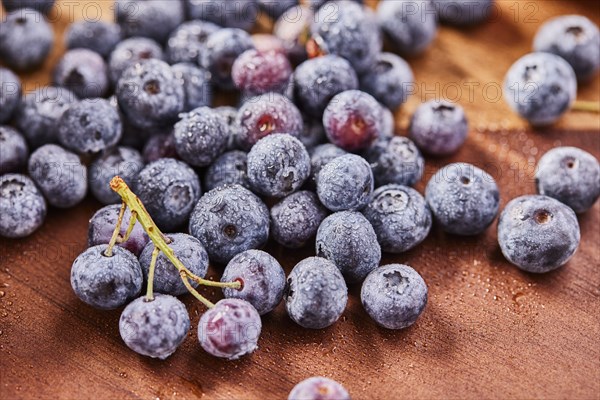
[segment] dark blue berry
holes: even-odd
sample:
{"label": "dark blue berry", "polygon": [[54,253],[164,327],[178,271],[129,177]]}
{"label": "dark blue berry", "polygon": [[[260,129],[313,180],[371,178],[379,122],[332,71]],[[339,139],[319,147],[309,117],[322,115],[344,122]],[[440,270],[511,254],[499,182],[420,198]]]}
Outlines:
{"label": "dark blue berry", "polygon": [[87,191],[87,168],[81,162],[77,155],[68,151],[57,145],[52,144],[48,144],[39,148],[31,154],[28,164],[28,171],[30,175],[42,192],[49,204],[59,208],[70,208],[81,202],[86,195]]}
{"label": "dark blue berry", "polygon": [[168,64],[160,60],[150,59],[132,66],[124,71],[117,85],[116,93],[119,106],[129,123],[140,128],[154,128],[168,125],[176,121],[179,114],[183,111],[186,99],[182,82]]}
{"label": "dark blue berry", "polygon": [[22,93],[22,89],[20,80],[11,70],[1,67],[0,68],[0,88],[2,88],[0,95],[0,124],[8,122],[14,115],[21,101]]}
{"label": "dark blue berry", "polygon": [[339,383],[331,379],[323,377],[311,377],[299,382],[292,390],[289,394],[288,400],[319,399],[320,400],[350,400],[350,396],[345,388]]}
{"label": "dark blue berry", "polygon": [[145,295],[140,297],[130,303],[123,311],[120,317],[119,324],[120,336],[128,347],[139,354],[154,358],[165,359],[170,356],[185,339],[188,335],[190,324],[189,315],[184,304],[173,296],[155,293],[153,301],[148,301]]}
{"label": "dark blue berry", "polygon": [[432,217],[430,209],[425,200],[416,190],[405,186],[391,184],[380,187],[374,192],[372,201],[361,212],[371,224],[377,236],[378,241],[383,251],[391,253],[401,253],[412,249],[424,240],[429,233],[432,225]]}
{"label": "dark blue berry", "polygon": [[188,18],[194,20],[205,20],[227,28],[237,28],[248,31],[252,28],[258,17],[259,11],[258,0],[233,1],[233,0],[186,0]]}
{"label": "dark blue berry", "polygon": [[221,186],[209,191],[199,200],[190,217],[190,233],[201,241],[208,253],[211,261],[224,264],[228,262],[236,255],[243,251],[261,247],[266,243],[269,235],[269,212],[265,204],[256,195],[238,184]]}
{"label": "dark blue berry", "polygon": [[347,154],[335,158],[330,161],[321,168],[317,178],[317,193],[322,204],[332,211],[353,210],[357,210],[369,203],[374,189],[374,180],[372,171],[368,162],[359,156],[351,154]]}
{"label": "dark blue berry", "polygon": [[121,40],[121,30],[118,24],[100,20],[86,20],[73,22],[68,28],[65,34],[65,41],[67,49],[83,48],[91,50],[106,58],[109,56],[115,47]]}
{"label": "dark blue berry", "polygon": [[193,20],[182,24],[172,32],[166,44],[165,52],[166,50],[167,59],[171,64],[182,63],[191,63],[196,64],[200,56],[205,52],[208,36],[221,28],[210,22],[199,20]]}
{"label": "dark blue berry", "polygon": [[580,232],[577,218],[572,209],[555,199],[540,195],[526,195],[514,199],[509,202],[501,213],[498,224],[498,241],[503,254],[510,262],[525,271],[537,273],[544,273],[555,269],[567,263],[577,250],[580,240]]}
{"label": "dark blue berry", "polygon": [[263,251],[259,250],[247,250],[233,257],[226,267],[221,278],[221,282],[240,282],[242,286],[240,289],[230,288],[223,288],[223,292],[226,298],[235,298],[244,300],[250,303],[257,311],[261,316],[273,310],[282,300],[286,282],[286,278],[284,270],[274,257]]}
{"label": "dark blue berry", "polygon": [[[117,223],[121,205],[117,204],[112,204],[99,209],[92,217],[89,222],[88,231],[88,247],[96,246],[102,244],[108,244],[114,231],[115,227]],[[150,239],[148,237],[140,223],[136,222],[128,240],[122,243],[116,245],[126,249],[138,257]],[[132,211],[128,208],[124,212],[120,231],[120,235],[124,236],[128,228]]]}
{"label": "dark blue berry", "polygon": [[370,94],[381,103],[390,109],[394,110],[406,101],[410,91],[413,90],[414,78],[412,71],[409,64],[397,55],[390,53],[380,53],[377,57],[375,63],[372,68],[361,77],[361,89]]}
{"label": "dark blue berry", "polygon": [[544,154],[538,163],[535,176],[535,180],[538,193],[554,198],[569,206],[577,213],[583,213],[592,207],[600,195],[600,166],[598,160],[591,154],[576,147],[557,147]]}
{"label": "dark blue berry", "polygon": [[287,288],[284,296],[287,312],[291,319],[304,328],[317,329],[322,329],[331,325],[339,319],[345,309],[348,298],[348,290],[343,277],[336,265],[324,258],[318,257],[310,257],[298,263],[292,270],[287,279]]}
{"label": "dark blue berry", "polygon": [[354,70],[348,61],[336,55],[326,55],[328,56],[319,57],[308,60],[299,65],[294,72],[293,78],[294,90],[294,97],[295,101],[302,110],[308,114],[316,118],[321,118],[325,109],[333,97],[338,94],[347,90],[357,89],[359,85],[357,76]]}
{"label": "dark blue berry", "polygon": [[364,281],[361,290],[361,300],[366,312],[379,325],[388,329],[404,329],[414,324],[426,306],[428,298],[428,288],[422,277],[412,268],[406,265],[398,264],[389,264],[378,268],[371,272]]}
{"label": "dark blue berry", "polygon": [[308,242],[314,238],[320,225],[323,220],[328,215],[328,211],[322,206],[314,192],[308,191],[299,191],[284,198],[278,203],[273,206],[270,211],[271,217],[271,228],[273,237],[275,241],[284,246],[290,248],[299,248],[304,246]]}
{"label": "dark blue berry", "polygon": [[15,70],[30,70],[35,68],[42,64],[47,57],[53,45],[54,35],[50,26],[41,13],[29,8],[23,8],[7,13],[0,22],[0,58],[6,65]]}
{"label": "dark blue berry", "polygon": [[141,37],[135,37],[124,40],[116,45],[110,56],[108,66],[110,79],[114,86],[116,85],[123,72],[131,66],[144,60],[151,59],[163,60],[163,51],[159,44],[150,39]]}
{"label": "dark blue berry", "polygon": [[231,75],[232,65],[239,55],[249,49],[253,48],[253,44],[250,35],[246,32],[242,30],[233,28],[221,29],[211,34],[207,39],[205,52],[200,53],[199,64],[208,70],[212,74],[213,83],[221,89],[230,90],[234,89],[234,84]]}
{"label": "dark blue berry", "polygon": [[207,107],[201,107],[182,115],[182,119],[175,125],[174,133],[175,139],[175,145],[178,155],[190,165],[203,167],[209,165],[220,155],[226,150],[228,139],[228,133],[225,120],[218,113]]}
{"label": "dark blue berry", "polygon": [[365,152],[365,157],[371,164],[375,181],[378,186],[394,183],[399,185],[412,186],[416,184],[422,177],[424,169],[424,159],[416,146],[410,139],[400,136],[395,136],[388,140],[379,140]]}
{"label": "dark blue berry", "polygon": [[485,231],[497,215],[499,206],[499,191],[494,178],[482,170],[470,164],[464,163],[454,163],[446,166],[433,175],[426,187],[425,196],[435,220],[445,232],[460,235],[476,235]]}
{"label": "dark blue berry", "polygon": [[110,180],[115,176],[120,176],[128,185],[132,184],[134,179],[145,165],[141,155],[136,149],[120,146],[106,151],[93,161],[89,168],[88,179],[90,190],[97,200],[104,204],[112,204],[121,202],[119,195],[110,189]]}
{"label": "dark blue berry", "polygon": [[239,131],[240,127],[237,123],[237,119],[238,111],[235,107],[227,106],[214,107],[214,111],[218,113],[226,120],[226,124],[228,132],[228,143],[227,150],[234,150],[238,149],[237,139],[237,135]]}
{"label": "dark blue berry", "polygon": [[0,174],[4,174],[10,172],[14,172],[22,170],[27,164],[29,153],[28,147],[24,138],[18,131],[8,126],[0,126]]}
{"label": "dark blue berry", "polygon": [[247,176],[247,153],[238,150],[234,150],[225,153],[218,157],[206,170],[204,182],[207,191],[226,184],[238,184],[246,188],[250,188],[250,183]]}
{"label": "dark blue berry", "polygon": [[95,308],[106,310],[115,309],[125,304],[137,296],[141,292],[143,278],[140,265],[135,255],[121,247],[114,247],[110,256],[106,255],[107,245],[103,244],[88,248],[76,258],[71,267],[71,285],[76,295],[84,302]]}
{"label": "dark blue berry", "polygon": [[103,59],[99,54],[87,49],[77,48],[66,52],[55,67],[53,75],[54,84],[57,86],[65,87],[81,98],[91,98],[102,97],[108,92],[110,84],[109,82],[107,65]]}
{"label": "dark blue berry", "polygon": [[175,140],[173,132],[169,133],[161,133],[152,135],[145,143],[142,153],[144,161],[148,163],[155,161],[161,158],[178,158],[175,147]]}
{"label": "dark blue berry", "polygon": [[433,0],[438,17],[441,22],[453,25],[463,26],[468,25],[474,25],[483,22],[490,16],[494,9],[494,0]]}
{"label": "dark blue berry", "polygon": [[326,54],[335,54],[348,60],[356,72],[360,74],[367,72],[374,64],[382,46],[380,33],[374,13],[370,9],[349,0],[329,1],[316,12],[314,20],[311,26],[311,35],[319,49]]}
{"label": "dark blue berry", "polygon": [[165,43],[172,31],[184,21],[184,9],[182,1],[158,0],[116,0],[115,5],[115,20],[120,26],[124,36],[129,37],[137,36],[146,37],[153,39],[160,43]]}
{"label": "dark blue berry", "polygon": [[38,229],[43,223],[45,219],[47,207],[44,198],[31,179],[24,175],[8,173],[0,176],[0,236],[11,238],[20,238],[28,236]]}
{"label": "dark blue berry", "polygon": [[210,80],[210,73],[192,64],[184,63],[176,64],[171,67],[176,76],[182,83],[185,94],[185,103],[183,111],[188,112],[197,108],[211,105],[213,95]]}
{"label": "dark blue berry", "polygon": [[333,214],[324,219],[318,229],[316,237],[316,255],[331,260],[340,270],[348,283],[360,282],[374,269],[378,267],[381,259],[381,249],[376,234],[368,220],[361,213],[350,211],[341,211]]}
{"label": "dark blue berry", "polygon": [[468,132],[468,122],[461,106],[450,102],[433,100],[422,104],[416,110],[411,119],[409,129],[409,136],[423,152],[433,155],[440,156],[448,155],[457,151],[462,145],[466,139]]}
{"label": "dark blue berry", "polygon": [[310,150],[311,162],[311,175],[308,184],[312,187],[316,187],[316,183],[318,179],[318,175],[323,166],[333,159],[348,153],[346,151],[330,143],[326,143],[317,146]]}
{"label": "dark blue berry", "polygon": [[258,95],[270,92],[283,92],[287,88],[292,72],[292,68],[286,56],[280,52],[274,51],[270,51],[262,52],[255,49],[249,49],[240,55],[235,61],[232,66],[231,75],[235,86],[247,95]]}
{"label": "dark blue berry", "polygon": [[36,10],[41,13],[48,14],[51,10],[56,0],[2,0],[2,4],[6,11],[12,11],[25,8],[28,8]]}
{"label": "dark blue berry", "polygon": [[544,23],[540,28],[536,34],[533,45],[534,50],[538,52],[546,52],[555,54],[566,60],[572,67],[577,77],[578,81],[583,82],[587,81],[594,77],[600,68],[600,33],[597,25],[584,16],[578,15],[566,15],[553,18]]}
{"label": "dark blue berry", "polygon": [[[167,238],[171,241],[167,244],[173,251],[175,255],[184,265],[190,271],[195,275],[204,278],[208,268],[208,254],[198,239],[192,236],[181,233],[167,234]],[[168,294],[175,296],[186,294],[188,290],[184,284],[178,270],[165,255],[164,253],[160,252],[157,258],[155,266],[153,290],[159,293]],[[145,280],[147,281],[153,252],[155,248],[154,243],[149,242],[145,247],[139,257],[140,263]],[[190,281],[190,284],[194,287],[198,286],[198,282]]]}
{"label": "dark blue berry", "polygon": [[569,110],[577,95],[577,82],[575,73],[569,63],[559,56],[549,53],[537,52],[524,55],[512,65],[506,75],[504,82],[504,96],[510,107],[522,117],[535,126],[549,125],[559,119],[563,114]]}
{"label": "dark blue berry", "polygon": [[122,124],[117,109],[104,99],[96,98],[94,99],[86,99],[72,104],[62,115],[58,123],[58,139],[63,146],[81,155],[98,153],[117,144],[121,138],[122,132]]}
{"label": "dark blue berry", "polygon": [[310,174],[310,157],[304,146],[299,140],[288,134],[272,134],[260,140],[252,148],[248,154],[247,165],[247,172],[251,187],[255,192],[272,197],[283,197],[299,189],[308,178]]}

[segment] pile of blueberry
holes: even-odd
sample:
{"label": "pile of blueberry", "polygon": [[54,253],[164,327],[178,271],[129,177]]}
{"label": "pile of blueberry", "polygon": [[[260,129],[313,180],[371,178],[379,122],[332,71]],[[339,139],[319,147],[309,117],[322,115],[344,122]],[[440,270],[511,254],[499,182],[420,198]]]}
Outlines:
{"label": "pile of blueberry", "polygon": [[[177,296],[190,292],[208,307],[198,325],[198,340],[207,353],[232,360],[256,350],[262,318],[283,300],[290,318],[304,328],[323,329],[335,323],[346,308],[349,284],[360,284],[363,308],[379,326],[398,330],[413,325],[426,306],[428,288],[416,270],[403,264],[380,265],[382,253],[403,253],[422,243],[434,223],[450,235],[480,235],[491,225],[499,212],[500,194],[493,177],[468,163],[453,163],[439,170],[428,182],[424,196],[411,187],[423,178],[424,154],[441,157],[455,153],[468,138],[468,121],[460,104],[430,100],[416,109],[408,128],[408,137],[396,136],[393,112],[406,101],[414,76],[408,63],[398,55],[381,51],[384,38],[399,54],[411,56],[424,52],[436,35],[438,21],[464,27],[485,21],[493,9],[493,1],[416,1],[382,0],[374,12],[357,1],[289,0],[115,1],[115,22],[85,21],[72,23],[65,36],[67,50],[54,69],[53,84],[23,95],[19,78],[9,68],[19,72],[39,68],[53,47],[53,32],[45,17],[54,2],[1,0],[7,12],[0,25],[0,68],[0,236],[11,238],[27,237],[43,225],[48,205],[65,209],[79,204],[89,191],[104,205],[90,220],[88,247],[73,263],[70,282],[79,299],[94,307],[109,310],[124,306],[118,326],[125,344],[138,353],[163,359],[171,355],[187,336],[191,318]],[[581,240],[576,214],[589,210],[600,195],[600,167],[597,159],[581,149],[561,146],[542,156],[536,173],[537,196],[522,196],[509,202],[498,220],[498,240],[505,258],[525,271],[546,273],[568,262]],[[515,110],[534,125],[551,124],[574,104],[577,84],[593,78],[599,70],[599,29],[583,16],[564,16],[548,21],[537,34],[533,52],[517,61],[507,74],[504,91]],[[350,398],[344,388],[329,379],[314,377],[295,386],[289,398]],[[290,250],[315,244],[315,256],[299,262],[287,276],[276,258],[259,249],[271,238]],[[275,20],[273,34],[248,34],[261,12]],[[225,298],[214,305],[196,290],[201,285],[222,287]],[[210,107],[218,91],[240,98],[237,106]],[[209,263],[224,266],[221,283],[204,279]]]}

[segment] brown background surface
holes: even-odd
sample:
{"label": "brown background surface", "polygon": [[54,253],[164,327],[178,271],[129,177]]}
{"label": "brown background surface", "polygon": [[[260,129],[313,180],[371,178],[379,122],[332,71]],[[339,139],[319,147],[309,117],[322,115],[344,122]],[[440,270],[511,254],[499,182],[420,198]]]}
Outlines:
{"label": "brown background surface", "polygon": [[[580,218],[582,241],[576,256],[562,269],[542,276],[523,273],[504,260],[496,242],[495,224],[482,236],[471,238],[452,237],[435,228],[424,244],[406,254],[384,257],[383,262],[405,262],[419,271],[429,285],[430,295],[426,310],[415,326],[399,332],[377,328],[361,308],[358,287],[351,288],[349,304],[341,319],[327,330],[307,331],[290,322],[282,305],[265,318],[258,352],[232,363],[208,356],[197,343],[196,326],[203,307],[189,295],[183,298],[191,315],[193,328],[184,344],[166,362],[143,358],[126,348],[117,332],[120,311],[102,312],[88,307],[75,297],[69,283],[70,263],[86,246],[87,220],[100,205],[91,199],[68,211],[51,210],[43,228],[26,240],[0,241],[0,399],[31,398],[142,398],[146,399],[221,398],[284,398],[296,382],[313,375],[325,375],[343,383],[355,399],[366,398],[600,398],[600,383],[600,203]],[[532,131],[494,93],[511,63],[530,50],[532,38],[541,22],[554,15],[578,13],[600,22],[598,3],[577,1],[498,1],[501,13],[483,26],[464,30],[442,27],[433,46],[421,57],[410,61],[420,90],[398,114],[398,132],[403,135],[409,115],[421,101],[437,96],[451,97],[465,107],[472,127],[466,144],[454,157],[427,160],[426,174],[417,187],[421,192],[427,179],[440,167],[453,161],[466,161],[484,168],[499,181],[503,206],[513,197],[534,192],[532,176],[534,164],[545,151],[558,145],[575,145],[600,157],[600,121],[598,115],[571,112],[550,129]],[[49,83],[51,67],[65,49],[59,40],[43,71],[22,76],[28,89]],[[76,2],[74,17],[69,17],[61,1],[51,15],[59,39],[70,18],[80,18],[86,2]],[[270,244],[268,248],[288,270],[313,250],[291,251]],[[600,78],[579,89],[579,99],[599,101]],[[99,4],[104,19],[109,19],[111,2],[102,0]],[[215,301],[221,294],[208,290],[207,295]],[[480,82],[470,94],[467,82]]]}

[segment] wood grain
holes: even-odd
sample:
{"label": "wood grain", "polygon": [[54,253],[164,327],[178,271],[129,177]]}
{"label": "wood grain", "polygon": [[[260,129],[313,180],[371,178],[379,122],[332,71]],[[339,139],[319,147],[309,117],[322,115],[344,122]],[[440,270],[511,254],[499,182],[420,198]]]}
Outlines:
{"label": "wood grain", "polygon": [[[313,375],[325,375],[343,383],[355,399],[508,398],[596,399],[600,397],[600,204],[580,217],[582,243],[575,257],[562,269],[542,276],[522,273],[503,259],[496,241],[495,225],[480,237],[462,238],[446,235],[435,227],[427,240],[416,249],[399,256],[385,256],[383,262],[404,262],[418,269],[430,287],[430,299],[424,314],[414,326],[401,332],[377,328],[361,308],[358,287],[352,287],[348,307],[339,322],[326,330],[312,331],[299,328],[288,318],[282,305],[265,318],[258,352],[235,362],[220,361],[204,353],[198,345],[195,327],[204,308],[190,296],[184,297],[194,328],[180,349],[166,361],[147,360],[124,347],[118,332],[119,311],[101,312],[88,307],[75,297],[69,283],[70,263],[86,246],[87,220],[100,205],[91,198],[72,210],[51,210],[43,229],[25,240],[0,242],[0,399],[62,398],[69,399],[99,398],[184,399],[192,398],[241,399],[283,399],[296,382]],[[579,12],[600,23],[600,9],[596,2],[550,1],[529,2],[498,1],[503,15],[482,26],[465,30],[442,27],[433,47],[422,57],[410,60],[420,89],[398,113],[398,131],[404,133],[409,115],[423,99],[444,93],[444,87],[471,82],[498,84],[513,61],[530,50],[531,39],[541,22],[554,15]],[[509,110],[502,100],[487,102],[482,90],[474,90],[472,99],[464,91],[458,100],[465,108],[472,126],[467,144],[453,157],[427,160],[426,174],[417,187],[421,192],[427,179],[440,167],[453,161],[466,161],[487,169],[498,181],[503,205],[517,195],[534,192],[532,176],[534,164],[546,150],[559,145],[579,146],[600,158],[600,120],[597,115],[571,112],[552,128],[533,131]],[[58,19],[56,10],[65,8],[61,1],[52,14],[58,43],[43,71],[22,76],[27,90],[48,83],[51,67],[64,50],[60,38],[71,16],[63,12]],[[268,250],[280,260],[288,272],[300,259],[312,254],[312,248],[294,252],[269,243]],[[600,97],[600,78],[579,89],[579,98],[598,101]],[[102,18],[109,18],[110,2],[101,0]],[[214,301],[221,296],[216,290],[205,292]],[[211,275],[216,278],[220,271],[211,267]],[[424,92],[439,83],[431,95]]]}

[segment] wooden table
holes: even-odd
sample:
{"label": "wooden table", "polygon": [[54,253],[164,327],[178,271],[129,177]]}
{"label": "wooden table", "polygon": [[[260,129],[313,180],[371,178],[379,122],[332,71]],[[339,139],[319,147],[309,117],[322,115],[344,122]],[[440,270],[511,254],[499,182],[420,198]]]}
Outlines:
{"label": "wooden table", "polygon": [[[232,363],[208,356],[197,343],[196,326],[203,307],[189,295],[183,298],[191,315],[193,330],[178,351],[165,362],[144,358],[127,349],[118,335],[119,311],[101,312],[84,305],[72,292],[69,281],[71,261],[86,247],[87,220],[100,205],[91,199],[68,211],[51,210],[44,227],[31,237],[17,241],[3,239],[0,244],[0,399],[7,400],[22,398],[113,398],[178,399],[191,398],[282,399],[298,381],[313,375],[325,375],[343,383],[355,399],[510,398],[561,398],[598,399],[600,395],[600,226],[600,203],[580,217],[582,244],[572,261],[560,270],[540,276],[523,273],[504,260],[497,245],[495,225],[478,238],[460,238],[446,235],[436,228],[419,248],[398,256],[385,256],[383,262],[405,262],[418,270],[429,285],[430,295],[426,311],[413,327],[399,332],[377,328],[361,308],[358,287],[351,287],[349,305],[340,320],[327,330],[304,330],[289,320],[282,305],[265,318],[258,352]],[[540,23],[552,16],[571,13],[584,14],[600,24],[599,4],[589,1],[498,1],[502,14],[483,26],[462,30],[442,27],[432,48],[419,58],[410,61],[420,88],[398,115],[398,132],[404,134],[409,116],[429,91],[456,98],[456,88],[463,88],[458,100],[467,111],[471,128],[467,143],[454,157],[427,160],[426,177],[416,186],[421,192],[427,179],[440,167],[453,161],[466,161],[487,169],[499,182],[503,206],[513,197],[535,191],[532,179],[533,166],[542,154],[556,145],[575,145],[600,157],[599,115],[571,112],[550,129],[530,130],[493,92],[514,60],[530,50],[533,36]],[[22,76],[27,90],[48,83],[50,68],[63,51],[60,39],[43,71]],[[281,261],[287,272],[301,259],[312,254],[312,249],[290,251],[271,244],[267,249]],[[599,77],[579,90],[579,99],[599,101],[600,81]],[[53,23],[59,39],[70,17],[65,12]],[[108,1],[99,1],[104,18],[110,18]],[[208,297],[217,300],[221,294],[208,290]],[[74,19],[83,10],[75,7]]]}

